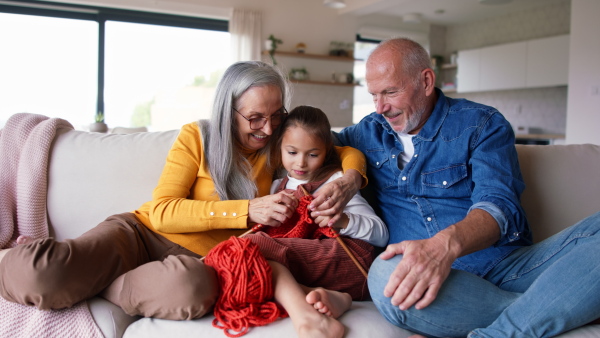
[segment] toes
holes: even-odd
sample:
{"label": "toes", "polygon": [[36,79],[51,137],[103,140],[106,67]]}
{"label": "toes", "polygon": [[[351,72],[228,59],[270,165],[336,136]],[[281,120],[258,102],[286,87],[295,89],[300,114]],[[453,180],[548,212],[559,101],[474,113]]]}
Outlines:
{"label": "toes", "polygon": [[316,308],[316,304],[321,301],[321,294],[313,290],[308,293],[306,297],[306,301],[310,304],[314,305]]}
{"label": "toes", "polygon": [[19,237],[18,235],[17,241],[16,239],[17,244],[21,245],[25,244],[29,244],[29,243],[33,242],[33,238],[32,238],[28,236],[20,235]]}

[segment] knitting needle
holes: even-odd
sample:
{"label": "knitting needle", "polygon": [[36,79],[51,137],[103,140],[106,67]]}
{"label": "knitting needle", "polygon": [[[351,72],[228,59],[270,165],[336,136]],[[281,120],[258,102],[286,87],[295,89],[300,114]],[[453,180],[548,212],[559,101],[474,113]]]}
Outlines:
{"label": "knitting needle", "polygon": [[[331,231],[336,234],[335,238],[355,264],[364,276],[365,278],[369,277],[367,272],[356,258],[354,254],[352,253],[343,240],[340,236],[338,231],[332,227],[330,227]],[[300,187],[304,194],[307,196],[310,194],[308,192],[301,184]]]}
{"label": "knitting needle", "polygon": [[[261,226],[262,228],[262,224],[257,224],[250,229],[238,236],[238,238],[242,238],[251,233],[256,232]],[[200,258],[200,261],[202,261],[204,260],[206,256],[204,256]]]}

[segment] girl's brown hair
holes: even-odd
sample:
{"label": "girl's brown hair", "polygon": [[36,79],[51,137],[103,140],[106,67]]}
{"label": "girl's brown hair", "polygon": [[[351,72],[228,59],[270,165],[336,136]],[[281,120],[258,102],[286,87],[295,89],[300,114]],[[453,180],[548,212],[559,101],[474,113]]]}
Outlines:
{"label": "girl's brown hair", "polygon": [[276,166],[281,168],[281,146],[284,133],[291,127],[299,127],[303,129],[308,133],[322,141],[325,145],[326,152],[325,159],[323,166],[314,173],[310,179],[311,182],[316,181],[326,180],[335,172],[342,170],[341,161],[339,156],[335,148],[330,124],[326,114],[321,110],[315,107],[309,106],[298,106],[291,111],[279,129],[277,136],[277,143],[272,149],[274,153],[272,158],[277,160]]}

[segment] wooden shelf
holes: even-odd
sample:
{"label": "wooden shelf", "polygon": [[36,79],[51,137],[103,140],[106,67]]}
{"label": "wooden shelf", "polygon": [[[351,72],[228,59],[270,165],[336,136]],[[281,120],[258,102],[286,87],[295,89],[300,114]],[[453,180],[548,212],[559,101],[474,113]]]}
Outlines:
{"label": "wooden shelf", "polygon": [[296,80],[290,79],[291,82],[295,84],[301,84],[324,85],[341,86],[352,87],[356,86],[360,86],[360,85],[352,83],[346,83],[332,82],[322,81],[302,80]]}
{"label": "wooden shelf", "polygon": [[457,64],[442,64],[441,67],[441,69],[445,70],[446,69],[455,69],[457,68]]}
{"label": "wooden shelf", "polygon": [[517,134],[515,135],[516,139],[545,139],[549,140],[560,139],[564,139],[566,135],[562,134]]}
{"label": "wooden shelf", "polygon": [[[335,56],[320,54],[310,54],[294,52],[290,52],[276,51],[274,55],[277,56],[285,56],[290,57],[307,58],[325,60],[333,61],[346,62],[363,61],[360,59],[355,59],[351,57]],[[266,50],[262,52],[265,55],[269,55],[269,51]]]}

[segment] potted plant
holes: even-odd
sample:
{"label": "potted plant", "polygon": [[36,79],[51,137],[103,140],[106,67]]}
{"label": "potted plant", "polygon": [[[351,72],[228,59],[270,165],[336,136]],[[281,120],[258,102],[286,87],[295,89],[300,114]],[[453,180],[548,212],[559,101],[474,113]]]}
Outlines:
{"label": "potted plant", "polygon": [[95,114],[95,122],[90,124],[89,129],[90,132],[96,132],[105,133],[108,131],[108,127],[104,121],[104,114],[100,111]]}
{"label": "potted plant", "polygon": [[269,52],[269,54],[273,63],[273,65],[277,65],[274,55],[278,45],[282,43],[282,39],[275,38],[273,34],[271,34],[266,41],[266,47]]}
{"label": "potted plant", "polygon": [[308,71],[303,67],[301,68],[292,68],[290,72],[290,76],[292,79],[301,81],[304,80],[308,80]]}

